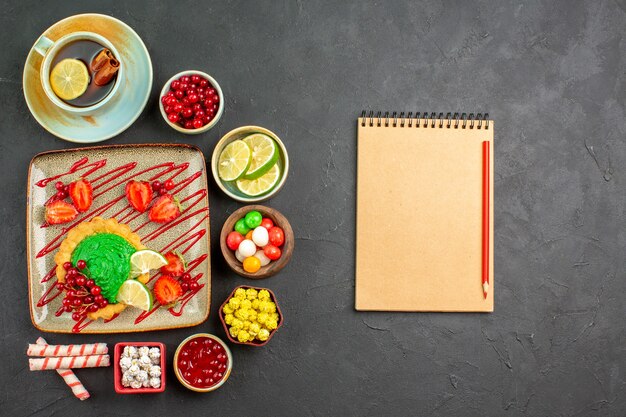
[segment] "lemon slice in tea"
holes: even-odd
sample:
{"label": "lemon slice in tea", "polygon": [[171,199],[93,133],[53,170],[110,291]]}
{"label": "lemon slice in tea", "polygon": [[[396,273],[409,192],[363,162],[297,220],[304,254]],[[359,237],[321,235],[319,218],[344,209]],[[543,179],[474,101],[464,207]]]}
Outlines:
{"label": "lemon slice in tea", "polygon": [[137,251],[131,255],[130,259],[131,267],[131,277],[133,278],[150,272],[150,270],[158,269],[168,264],[168,262],[166,258],[158,252],[146,249]]}
{"label": "lemon slice in tea", "polygon": [[146,311],[151,310],[153,303],[153,298],[149,289],[142,283],[133,279],[125,280],[119,290],[117,296],[117,301],[140,309]]}
{"label": "lemon slice in tea", "polygon": [[250,166],[242,178],[253,180],[265,175],[277,162],[279,155],[279,151],[276,142],[267,135],[258,133],[246,136],[243,140],[250,148],[252,152],[252,158]]}
{"label": "lemon slice in tea", "polygon": [[280,179],[280,169],[277,164],[274,164],[266,174],[256,179],[252,180],[242,179],[237,181],[237,186],[241,192],[252,197],[264,194],[268,192],[274,188]]}
{"label": "lemon slice in tea", "polygon": [[220,154],[218,162],[218,173],[220,178],[225,181],[233,181],[239,179],[248,169],[251,163],[251,158],[252,154],[251,149],[243,140],[235,140],[227,145]]}
{"label": "lemon slice in tea", "polygon": [[50,74],[50,84],[55,94],[60,98],[64,100],[73,100],[85,93],[89,83],[90,77],[86,65],[81,61],[77,59],[63,59],[53,68]]}

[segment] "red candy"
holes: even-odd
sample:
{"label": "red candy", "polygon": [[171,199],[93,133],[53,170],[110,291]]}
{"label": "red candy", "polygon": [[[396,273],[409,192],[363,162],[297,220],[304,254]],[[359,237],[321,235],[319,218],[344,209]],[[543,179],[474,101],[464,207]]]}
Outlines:
{"label": "red candy", "polygon": [[273,221],[271,219],[267,218],[263,218],[261,224],[261,226],[266,228],[269,231],[274,225]]}
{"label": "red candy", "polygon": [[265,255],[271,260],[274,261],[278,260],[281,256],[282,255],[282,251],[277,247],[271,244],[269,244],[265,246],[263,250]]}
{"label": "red candy", "polygon": [[234,251],[238,249],[240,243],[244,240],[244,236],[236,231],[231,231],[228,235],[226,239],[227,247],[228,245],[229,249]]}
{"label": "red candy", "polygon": [[269,237],[269,243],[277,247],[282,246],[284,243],[284,233],[282,229],[280,227],[274,226],[275,227],[271,227],[268,231]]}
{"label": "red candy", "polygon": [[178,79],[171,82],[170,89],[166,95],[161,98],[168,120],[186,129],[199,129],[208,124],[214,119],[220,98],[216,91],[208,80],[195,74],[191,76],[183,76]]}

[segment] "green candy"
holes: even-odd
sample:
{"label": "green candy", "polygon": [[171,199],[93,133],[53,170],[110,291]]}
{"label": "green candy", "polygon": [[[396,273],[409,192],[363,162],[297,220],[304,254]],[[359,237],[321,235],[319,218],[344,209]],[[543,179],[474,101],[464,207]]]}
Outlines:
{"label": "green candy", "polygon": [[260,212],[256,211],[251,211],[246,214],[245,219],[244,217],[246,226],[250,228],[251,229],[255,229],[255,228],[260,226],[262,221],[262,216]]}
{"label": "green candy", "polygon": [[241,218],[235,223],[234,230],[241,234],[245,236],[250,230],[250,229],[246,224],[245,218]]}

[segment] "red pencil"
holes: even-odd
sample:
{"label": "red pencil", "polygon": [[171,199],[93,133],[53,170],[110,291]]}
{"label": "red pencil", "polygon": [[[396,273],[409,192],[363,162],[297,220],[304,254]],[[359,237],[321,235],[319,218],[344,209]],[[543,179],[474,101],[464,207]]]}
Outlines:
{"label": "red pencil", "polygon": [[483,141],[482,145],[483,155],[483,176],[482,191],[483,195],[482,218],[482,286],[485,300],[489,289],[489,266],[490,256],[489,252],[490,248],[490,167],[490,141]]}

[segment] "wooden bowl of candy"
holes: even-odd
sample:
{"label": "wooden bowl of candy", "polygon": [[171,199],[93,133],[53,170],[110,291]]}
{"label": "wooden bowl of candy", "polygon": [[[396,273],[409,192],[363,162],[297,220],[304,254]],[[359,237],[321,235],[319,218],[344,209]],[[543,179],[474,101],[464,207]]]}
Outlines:
{"label": "wooden bowl of candy", "polygon": [[231,374],[233,363],[232,353],[226,344],[219,337],[206,333],[200,333],[189,336],[182,341],[175,352],[173,364],[176,376],[182,385],[195,392],[210,392],[219,388],[224,384]]}
{"label": "wooden bowl of candy", "polygon": [[219,316],[228,339],[233,343],[260,347],[268,343],[277,331],[283,324],[283,315],[277,302],[275,294],[270,289],[247,286],[239,286],[234,289],[230,295],[220,307]]}
{"label": "wooden bowl of candy", "polygon": [[261,279],[270,277],[280,271],[289,261],[292,255],[294,247],[294,236],[293,231],[287,219],[277,210],[261,205],[250,205],[241,208],[232,213],[223,225],[220,237],[220,245],[222,253],[228,265],[233,271],[242,276],[253,279]]}
{"label": "wooden bowl of candy", "polygon": [[165,344],[157,342],[120,342],[115,345],[114,352],[114,383],[115,391],[120,394],[133,394],[160,393],[165,390],[166,380],[166,359]]}

